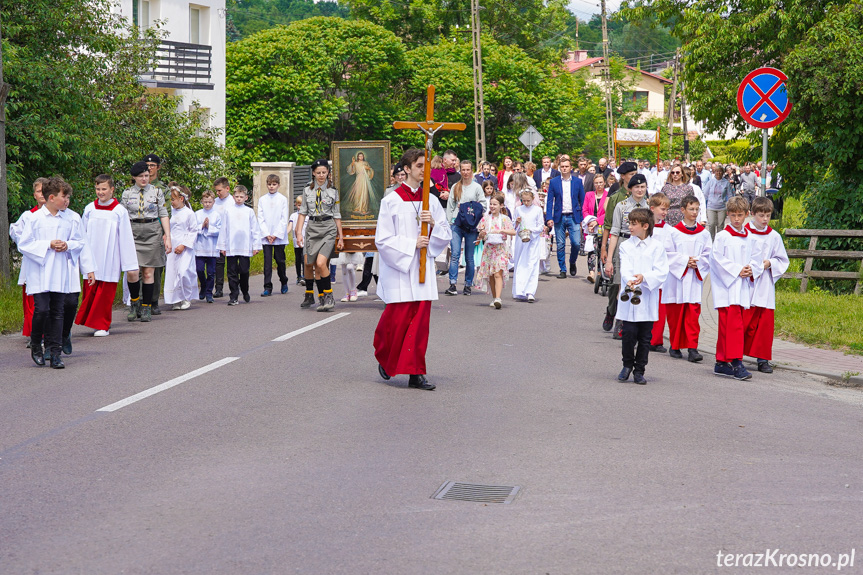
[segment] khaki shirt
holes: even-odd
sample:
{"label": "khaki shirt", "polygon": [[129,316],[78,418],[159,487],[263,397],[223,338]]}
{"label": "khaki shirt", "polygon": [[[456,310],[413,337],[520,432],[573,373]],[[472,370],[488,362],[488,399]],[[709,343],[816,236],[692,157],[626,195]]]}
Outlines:
{"label": "khaki shirt", "polygon": [[335,219],[341,219],[340,210],[340,201],[338,191],[326,184],[321,189],[321,210],[317,209],[316,205],[317,189],[317,185],[314,180],[303,190],[302,201],[299,211],[299,214],[307,216],[331,216]]}
{"label": "khaki shirt", "polygon": [[127,210],[132,221],[143,219],[169,217],[165,204],[165,197],[163,192],[149,183],[143,190],[143,206],[139,206],[141,190],[136,183],[123,192],[120,202]]}

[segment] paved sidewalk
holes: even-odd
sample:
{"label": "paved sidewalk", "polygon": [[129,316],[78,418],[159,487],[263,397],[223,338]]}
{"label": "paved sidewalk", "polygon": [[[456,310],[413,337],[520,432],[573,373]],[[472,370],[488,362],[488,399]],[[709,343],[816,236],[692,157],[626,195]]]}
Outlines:
{"label": "paved sidewalk", "polygon": [[[837,379],[846,379],[850,382],[863,385],[863,356],[845,354],[838,351],[816,348],[775,338],[774,343],[774,356],[772,361],[777,367],[806,372]],[[699,351],[715,355],[718,324],[718,315],[712,304],[710,275],[704,283],[702,306],[702,313],[700,318],[701,330]]]}

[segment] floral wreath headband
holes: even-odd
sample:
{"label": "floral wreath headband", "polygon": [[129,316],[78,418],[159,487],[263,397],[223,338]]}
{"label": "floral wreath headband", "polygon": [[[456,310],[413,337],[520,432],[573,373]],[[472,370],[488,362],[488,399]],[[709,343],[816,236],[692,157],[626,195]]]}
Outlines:
{"label": "floral wreath headband", "polygon": [[171,191],[175,191],[185,199],[188,200],[189,198],[188,194],[184,193],[180,188],[176,186],[172,186],[170,189]]}

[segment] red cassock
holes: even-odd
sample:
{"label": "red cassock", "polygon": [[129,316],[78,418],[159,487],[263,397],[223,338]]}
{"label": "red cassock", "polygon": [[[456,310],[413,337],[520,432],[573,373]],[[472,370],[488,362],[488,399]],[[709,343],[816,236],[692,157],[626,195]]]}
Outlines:
{"label": "red cassock", "polygon": [[661,303],[662,291],[661,289],[659,290],[660,296],[660,300],[658,312],[659,316],[658,320],[654,324],[652,329],[651,346],[662,345],[664,341],[663,336],[667,318],[666,304]]}
{"label": "red cassock", "polygon": [[98,281],[91,287],[86,279],[83,283],[83,298],[75,320],[76,324],[99,330],[109,330],[112,318],[112,309],[117,287],[117,282],[108,282]]}
{"label": "red cassock", "polygon": [[374,338],[375,357],[389,376],[401,374],[426,374],[425,357],[428,345],[430,320],[431,301],[418,301],[393,303],[387,304],[375,331]]}
{"label": "red cassock", "polygon": [[34,308],[34,297],[26,294],[26,285],[22,285],[22,304],[24,316],[24,321],[22,333],[23,336],[28,337],[31,335],[31,331]]}
{"label": "red cassock", "polygon": [[701,310],[701,304],[685,303],[670,303],[666,305],[668,317],[670,336],[670,345],[672,349],[697,349],[700,331],[699,319]]}
{"label": "red cassock", "polygon": [[743,318],[745,327],[743,351],[745,355],[765,360],[771,360],[774,335],[774,310],[766,308],[753,306],[743,312]]}
{"label": "red cassock", "polygon": [[735,359],[742,359],[744,354],[744,309],[738,305],[732,305],[727,307],[721,307],[717,309],[719,322],[716,349],[716,360],[720,362],[729,362]]}

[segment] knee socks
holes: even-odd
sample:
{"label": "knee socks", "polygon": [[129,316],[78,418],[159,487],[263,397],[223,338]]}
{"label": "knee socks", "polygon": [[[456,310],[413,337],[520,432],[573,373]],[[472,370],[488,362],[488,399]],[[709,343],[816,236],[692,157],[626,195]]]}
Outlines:
{"label": "knee socks", "polygon": [[315,280],[312,273],[312,277],[306,277],[305,279],[306,293],[309,294],[309,293],[313,294],[314,292]]}
{"label": "knee socks", "polygon": [[330,277],[329,276],[317,280],[319,296],[323,296],[324,295],[332,292]]}
{"label": "knee socks", "polygon": [[[142,300],[144,303],[144,305],[150,305],[152,301],[153,297],[154,289],[155,284],[152,283],[148,284],[144,283],[142,290]],[[130,296],[131,294],[131,286],[130,288]]]}
{"label": "knee socks", "polygon": [[130,297],[133,302],[138,300],[140,295],[140,283],[136,282],[128,283],[127,281]]}

